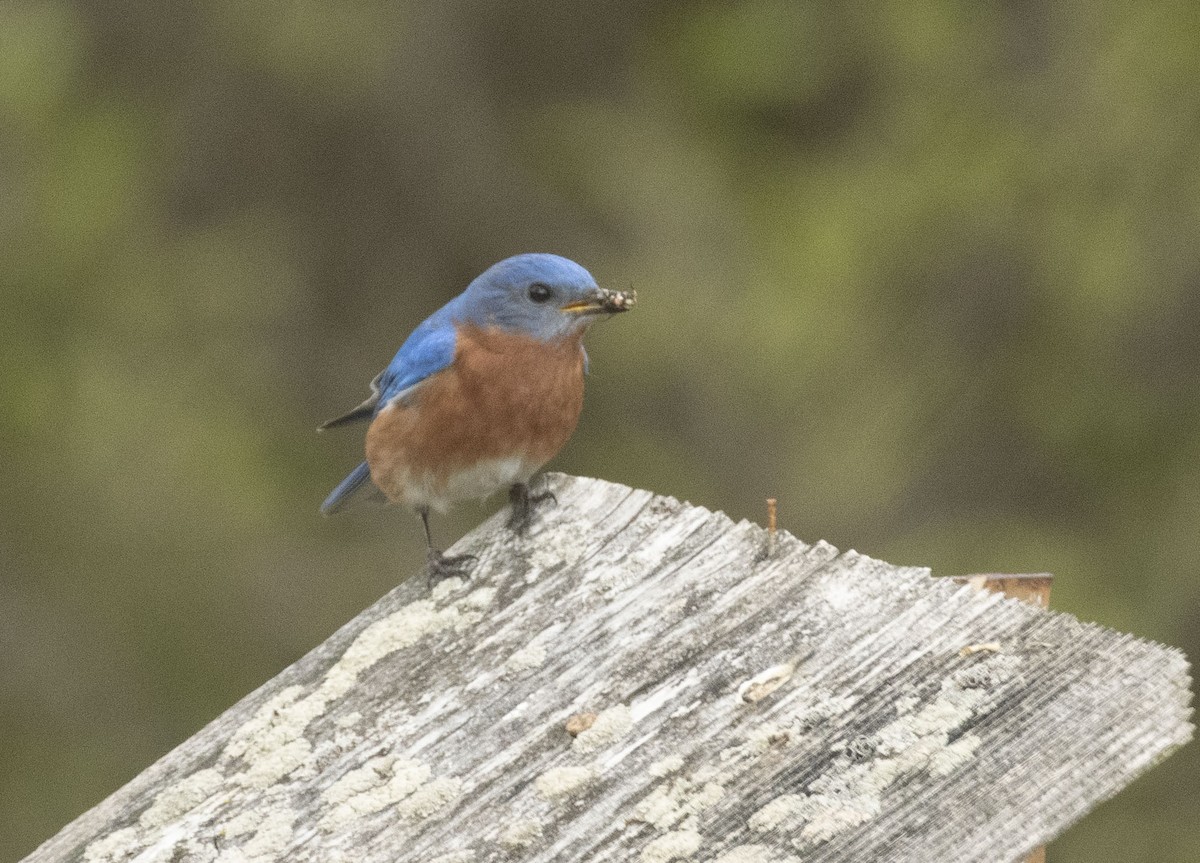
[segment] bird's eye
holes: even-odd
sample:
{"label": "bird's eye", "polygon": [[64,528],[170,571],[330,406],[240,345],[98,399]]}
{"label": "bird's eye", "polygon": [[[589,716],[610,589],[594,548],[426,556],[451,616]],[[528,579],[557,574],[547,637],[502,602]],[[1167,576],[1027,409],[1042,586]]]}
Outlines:
{"label": "bird's eye", "polygon": [[540,283],[533,283],[528,289],[528,295],[531,300],[536,303],[544,303],[550,299],[552,295],[552,290],[547,285]]}

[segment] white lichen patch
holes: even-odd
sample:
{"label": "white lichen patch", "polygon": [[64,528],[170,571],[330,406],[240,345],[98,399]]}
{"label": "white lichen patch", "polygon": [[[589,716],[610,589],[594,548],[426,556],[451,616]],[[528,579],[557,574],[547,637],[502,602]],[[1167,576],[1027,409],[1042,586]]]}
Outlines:
{"label": "white lichen patch", "polygon": [[934,734],[944,734],[969,720],[975,709],[986,696],[981,691],[961,690],[951,690],[915,712],[903,715],[879,731],[877,735],[877,749],[881,754],[889,755],[904,751],[924,737]]}
{"label": "white lichen patch", "polygon": [[[414,645],[425,637],[450,628],[459,630],[479,621],[482,616],[477,610],[460,608],[461,602],[439,609],[434,600],[417,600],[375,622],[361,632],[339,660],[327,673],[316,695],[328,700],[339,697],[352,687],[361,673],[389,654]],[[457,579],[447,579],[437,585],[441,587]]]}
{"label": "white lichen patch", "polygon": [[802,695],[803,705],[790,715],[782,714],[777,720],[757,722],[748,729],[743,739],[718,752],[719,767],[710,767],[697,773],[697,778],[716,778],[718,782],[736,773],[747,763],[770,753],[793,747],[799,743],[816,727],[851,710],[856,702],[854,698],[813,692]]}
{"label": "white lichen patch", "polygon": [[474,609],[480,611],[487,610],[493,603],[497,590],[493,587],[480,587],[470,593],[462,600],[460,605],[464,609]]}
{"label": "white lichen patch", "polygon": [[1016,672],[1020,660],[1010,655],[994,654],[975,665],[959,670],[943,683],[938,694],[933,700],[921,707],[905,698],[903,704],[897,703],[898,718],[876,733],[876,745],[879,753],[888,757],[903,752],[921,742],[929,743],[929,738],[942,741],[943,747],[950,733],[959,728],[974,716],[988,709],[996,698],[995,687],[1007,680]]}
{"label": "white lichen patch", "polygon": [[578,793],[596,778],[596,770],[590,766],[562,766],[553,768],[544,772],[535,779],[534,785],[537,792],[543,799],[550,800]]}
{"label": "white lichen patch", "polygon": [[785,794],[775,798],[755,812],[749,819],[748,826],[753,832],[764,832],[797,824],[802,817],[806,800],[806,795],[794,794]]}
{"label": "white lichen patch", "polygon": [[283,743],[275,749],[249,762],[248,769],[234,777],[237,783],[246,787],[257,788],[267,788],[273,785],[280,779],[292,773],[305,764],[312,752],[312,747],[308,740],[301,736]]}
{"label": "white lichen patch", "polygon": [[319,714],[320,710],[312,711],[304,709],[306,699],[301,699],[305,689],[301,686],[295,685],[284,688],[261,705],[252,717],[235,731],[222,753],[224,759],[243,758],[250,761],[298,736],[310,720]]}
{"label": "white lichen patch", "polygon": [[693,830],[679,830],[666,833],[649,842],[639,856],[640,863],[668,863],[668,861],[691,858],[699,849],[702,843],[702,838],[699,833]]}
{"label": "white lichen patch", "polygon": [[440,812],[448,812],[448,804],[461,794],[462,781],[455,777],[438,777],[423,785],[397,803],[396,810],[399,817],[406,819],[424,819]]}
{"label": "white lichen patch", "polygon": [[680,770],[684,766],[684,761],[682,757],[678,755],[673,755],[662,758],[649,766],[648,771],[651,776],[659,778],[664,777]]}
{"label": "white lichen patch", "polygon": [[661,786],[655,788],[647,797],[640,801],[635,809],[635,817],[639,820],[662,827],[670,827],[682,817],[676,802]]}
{"label": "white lichen patch", "polygon": [[139,847],[139,830],[134,827],[126,827],[117,830],[92,842],[85,848],[83,855],[84,863],[109,863],[116,860],[123,860],[128,858],[130,850]]}
{"label": "white lichen patch", "polygon": [[547,652],[543,638],[544,632],[524,647],[519,649],[509,656],[504,665],[505,672],[514,674],[540,667],[545,661],[547,657]]}
{"label": "white lichen patch", "polygon": [[587,535],[574,524],[559,524],[538,534],[536,543],[532,543],[528,551],[528,559],[530,566],[527,581],[535,581],[542,571],[570,567],[579,561],[587,553],[588,543]]}
{"label": "white lichen patch", "polygon": [[412,791],[429,778],[431,771],[428,766],[414,760],[402,759],[389,755],[382,755],[369,760],[362,766],[349,771],[324,790],[321,796],[329,804],[336,805],[360,798],[369,797],[380,799],[379,805],[368,804],[365,800],[359,800],[360,811],[367,813],[379,810]]}
{"label": "white lichen patch", "polygon": [[792,725],[780,722],[764,721],[754,725],[748,729],[745,738],[718,752],[716,764],[705,765],[697,770],[695,775],[696,779],[723,781],[738,774],[750,763],[773,751],[781,750],[796,744],[800,734]]}
{"label": "white lichen patch", "polygon": [[957,740],[934,753],[930,760],[928,767],[930,773],[934,776],[940,777],[948,775],[961,766],[972,759],[976,750],[982,742],[978,736],[969,733],[963,735]]}
{"label": "white lichen patch", "polygon": [[428,766],[417,761],[386,756],[380,756],[347,773],[322,792],[322,799],[333,808],[322,819],[322,827],[328,830],[336,829],[353,821],[397,804],[421,787],[432,775]]}
{"label": "white lichen patch", "polygon": [[635,817],[662,829],[672,828],[688,817],[698,815],[718,802],[725,795],[724,787],[714,782],[701,783],[686,777],[679,777],[660,784],[635,807]]}
{"label": "white lichen patch", "polygon": [[810,810],[807,814],[810,819],[801,832],[801,838],[814,842],[822,842],[827,841],[843,831],[864,823],[881,813],[882,807],[878,799],[866,797],[845,799],[816,794],[810,800]]}
{"label": "white lichen patch", "polygon": [[465,579],[458,577],[449,577],[440,580],[433,586],[430,592],[431,599],[436,602],[441,602],[463,589],[467,583]]}
{"label": "white lichen patch", "polygon": [[459,612],[453,624],[454,631],[457,633],[462,633],[467,631],[483,620],[484,616],[483,612],[471,609],[459,609]]}
{"label": "white lichen patch", "polygon": [[883,811],[880,796],[876,789],[885,788],[899,775],[898,765],[891,761],[881,761],[874,764],[855,764],[847,771],[819,777],[805,794],[786,794],[775,798],[752,815],[748,825],[753,832],[779,830],[792,831],[803,826],[800,833],[802,839],[814,842],[825,841],[843,831],[868,821]]}
{"label": "white lichen patch", "polygon": [[298,816],[296,812],[286,807],[266,814],[254,834],[243,844],[223,851],[218,860],[225,863],[224,858],[228,852],[239,851],[241,860],[247,863],[265,863],[286,858],[286,851],[293,838],[293,825]]}
{"label": "white lichen patch", "polygon": [[309,723],[324,712],[325,700],[312,695],[301,698],[303,687],[291,686],[279,692],[260,707],[253,717],[236,730],[220,756],[222,765],[239,758],[245,762],[243,771],[233,777],[234,781],[245,786],[263,788],[273,784],[305,763],[311,754],[311,744],[302,736]]}
{"label": "white lichen patch", "polygon": [[[233,780],[244,787],[265,788],[290,775],[309,777],[313,772],[314,759],[312,745],[303,736],[309,724],[324,714],[328,705],[345,694],[356,682],[360,674],[391,653],[414,645],[425,637],[449,628],[460,631],[482,620],[481,607],[486,607],[494,599],[494,589],[480,588],[447,607],[438,608],[434,599],[414,601],[365,628],[326,674],[318,687],[305,696],[303,687],[291,686],[282,690],[261,706],[254,716],[234,732],[221,757],[222,765],[241,758],[246,766]],[[435,588],[435,599],[446,599],[466,584],[458,579],[446,579]],[[344,748],[352,746],[357,738],[349,732],[342,732],[334,744]],[[362,718],[354,715],[338,721],[339,728],[347,728]]]}
{"label": "white lichen patch", "polygon": [[502,846],[511,849],[527,847],[541,838],[543,831],[541,823],[532,819],[519,819],[512,822],[500,835],[499,841]]}
{"label": "white lichen patch", "polygon": [[579,733],[575,738],[572,745],[575,750],[582,753],[589,753],[613,744],[629,733],[633,726],[632,714],[629,707],[623,704],[617,704],[600,712],[591,726]]}
{"label": "white lichen patch", "polygon": [[816,695],[793,714],[788,723],[789,727],[793,728],[803,733],[812,729],[831,719],[841,716],[853,709],[857,702],[855,698],[850,696],[825,693],[820,695]]}
{"label": "white lichen patch", "polygon": [[762,755],[774,749],[793,744],[799,735],[793,733],[791,726],[787,724],[766,721],[758,724],[748,731],[743,745],[728,752],[721,753],[726,759],[744,754]]}
{"label": "white lichen patch", "polygon": [[814,780],[803,793],[781,795],[758,810],[749,820],[749,828],[756,833],[771,830],[799,830],[800,841],[822,843],[881,814],[884,792],[898,780],[922,770],[936,776],[945,775],[973,756],[980,740],[968,733],[950,745],[950,736],[969,721],[991,707],[998,697],[995,687],[1015,674],[1018,659],[995,653],[978,664],[957,671],[943,683],[937,695],[925,705],[905,697],[897,718],[874,734],[851,742],[842,741],[834,750],[841,752],[828,772]]}
{"label": "white lichen patch", "polygon": [[145,831],[161,827],[179,818],[219,791],[223,781],[223,775],[217,770],[209,768],[198,771],[163,790],[139,818],[139,824]]}
{"label": "white lichen patch", "polygon": [[265,807],[255,807],[246,810],[219,824],[215,830],[214,835],[223,839],[233,839],[257,830],[267,814]]}
{"label": "white lichen patch", "polygon": [[356,711],[347,715],[339,717],[335,720],[334,745],[338,750],[345,751],[356,747],[363,739],[363,735],[355,728],[362,720],[361,714]]}

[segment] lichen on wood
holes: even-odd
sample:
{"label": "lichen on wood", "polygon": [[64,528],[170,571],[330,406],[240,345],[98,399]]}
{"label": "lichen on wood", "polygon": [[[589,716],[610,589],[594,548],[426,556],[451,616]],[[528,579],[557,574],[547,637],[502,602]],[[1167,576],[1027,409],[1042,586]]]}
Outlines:
{"label": "lichen on wood", "polygon": [[546,480],[559,503],[542,511],[526,537],[512,536],[499,513],[451,549],[479,558],[471,581],[410,579],[28,857],[28,862],[265,863],[269,861],[715,861],[741,863],[796,861],[1005,861],[1046,841],[1191,737],[1187,665],[1179,652],[857,554],[779,534],[769,555],[762,529],[681,502],[597,480],[550,475]]}

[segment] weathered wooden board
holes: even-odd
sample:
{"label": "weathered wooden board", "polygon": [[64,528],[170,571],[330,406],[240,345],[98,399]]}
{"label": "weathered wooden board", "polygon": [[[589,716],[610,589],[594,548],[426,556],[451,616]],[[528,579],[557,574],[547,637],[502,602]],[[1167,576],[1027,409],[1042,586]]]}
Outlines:
{"label": "weathered wooden board", "polygon": [[[788,861],[1010,861],[1046,841],[1191,737],[1188,668],[1180,652],[947,581],[781,534],[774,557],[763,560],[764,531],[703,509],[609,483],[551,475],[559,506],[544,510],[525,539],[511,537],[498,514],[452,549],[481,557],[472,582],[410,580],[37,850],[27,861],[258,863],[269,861],[599,861],[769,863]],[[572,738],[565,726],[584,724],[595,714],[591,728]]]}

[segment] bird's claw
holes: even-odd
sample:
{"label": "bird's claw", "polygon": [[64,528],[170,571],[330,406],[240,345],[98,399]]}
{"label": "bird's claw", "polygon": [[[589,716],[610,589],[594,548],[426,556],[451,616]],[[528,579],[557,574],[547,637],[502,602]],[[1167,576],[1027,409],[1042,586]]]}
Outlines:
{"label": "bird's claw", "polygon": [[454,577],[467,579],[472,565],[478,560],[477,556],[469,554],[449,556],[435,549],[430,548],[427,553],[427,575],[430,588],[439,581]]}
{"label": "bird's claw", "polygon": [[557,498],[553,492],[548,490],[535,494],[530,494],[528,486],[524,484],[516,484],[510,490],[509,494],[512,511],[506,524],[508,529],[519,535],[524,534],[530,526],[537,506],[547,500],[552,501],[557,506]]}

